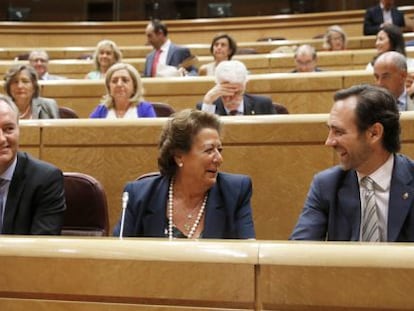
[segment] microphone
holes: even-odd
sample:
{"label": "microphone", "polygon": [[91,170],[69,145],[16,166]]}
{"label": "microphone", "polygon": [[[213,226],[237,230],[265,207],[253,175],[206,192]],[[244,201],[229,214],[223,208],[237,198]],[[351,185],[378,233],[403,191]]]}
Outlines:
{"label": "microphone", "polygon": [[123,234],[124,226],[125,216],[126,208],[128,203],[129,197],[129,193],[127,192],[123,192],[122,199],[122,214],[121,218],[120,233],[119,238],[122,239],[123,239]]}

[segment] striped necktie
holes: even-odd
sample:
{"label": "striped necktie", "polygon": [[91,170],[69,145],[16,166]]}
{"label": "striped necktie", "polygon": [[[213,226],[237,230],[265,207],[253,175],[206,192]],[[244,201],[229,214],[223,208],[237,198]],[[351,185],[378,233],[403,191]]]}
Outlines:
{"label": "striped necktie", "polygon": [[7,184],[7,180],[2,178],[0,178],[0,234],[2,233],[4,212],[5,199],[4,194],[5,196],[5,185]]}
{"label": "striped necktie", "polygon": [[380,237],[378,221],[377,208],[376,199],[375,201],[374,181],[369,177],[367,176],[361,179],[361,184],[364,189],[364,194],[365,202],[362,211],[362,241],[380,242]]}

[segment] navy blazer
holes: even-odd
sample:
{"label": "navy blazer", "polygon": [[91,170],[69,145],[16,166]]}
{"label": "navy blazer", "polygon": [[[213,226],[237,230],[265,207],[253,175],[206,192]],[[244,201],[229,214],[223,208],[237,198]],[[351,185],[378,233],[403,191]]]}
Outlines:
{"label": "navy blazer", "polygon": [[[190,50],[188,48],[176,45],[171,43],[169,48],[168,53],[166,60],[166,65],[178,67],[183,61],[191,56]],[[151,77],[152,66],[155,55],[155,50],[154,50],[146,56],[146,59],[144,71],[144,77]],[[190,75],[197,75],[197,71],[195,67],[191,66],[186,69]]]}
{"label": "navy blazer", "polygon": [[60,235],[65,209],[64,184],[62,172],[57,168],[48,163],[36,159],[23,152],[17,152],[17,162],[13,176],[10,184],[6,202],[4,216],[2,234],[39,235],[45,234]]}
{"label": "navy blazer", "polygon": [[[255,234],[250,203],[252,192],[252,185],[251,180],[248,176],[222,173],[218,173],[217,181],[209,191],[205,214],[205,218],[204,229],[202,233],[202,238],[217,238],[240,239],[255,238]],[[168,226],[168,220],[166,216],[166,212],[168,196],[169,178],[161,175],[141,179],[127,184],[124,191],[129,192],[129,199],[126,210],[125,217],[123,236],[136,237],[166,237],[165,231]],[[120,220],[114,230],[114,236],[120,236]]]}
{"label": "navy blazer", "polygon": [[[277,114],[276,110],[273,104],[271,99],[268,97],[257,95],[244,94],[243,97],[244,111],[244,115],[254,115],[273,114]],[[215,114],[223,116],[228,115],[224,107],[221,97],[217,99],[212,103],[216,106]],[[200,111],[202,107],[202,103],[197,103],[196,108]]]}
{"label": "navy blazer", "polygon": [[[322,240],[345,241],[358,241],[360,236],[361,203],[357,175],[355,170],[344,171],[341,167],[337,166],[318,173],[314,178],[302,212],[290,238],[294,240]],[[414,162],[402,155],[395,155],[390,191],[387,229],[388,233],[387,242],[414,242]]]}
{"label": "navy blazer", "polygon": [[[380,25],[384,22],[383,17],[383,13],[380,5],[378,5],[367,9],[365,13],[363,31],[364,35],[376,35],[380,29]],[[391,14],[394,25],[401,27],[405,27],[405,23],[404,16],[403,12],[400,11],[395,8],[391,8]]]}

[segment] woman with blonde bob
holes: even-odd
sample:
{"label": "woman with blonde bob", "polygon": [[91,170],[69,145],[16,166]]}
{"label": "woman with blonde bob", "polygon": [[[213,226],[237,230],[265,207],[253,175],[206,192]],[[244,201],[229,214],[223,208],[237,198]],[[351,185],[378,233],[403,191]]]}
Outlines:
{"label": "woman with blonde bob", "polygon": [[85,77],[87,79],[93,79],[91,80],[101,79],[105,78],[106,73],[113,64],[121,62],[122,58],[122,54],[116,43],[110,40],[103,40],[98,43],[93,56],[93,60],[95,65],[95,70],[88,73]]}
{"label": "woman with blonde bob", "polygon": [[107,94],[103,98],[103,102],[97,106],[90,116],[90,118],[106,118],[110,119],[123,118],[127,118],[132,119],[144,117],[156,117],[155,111],[151,103],[144,101],[143,94],[143,86],[141,78],[137,70],[132,65],[125,63],[119,63],[112,66],[108,71],[105,78],[105,85]]}
{"label": "woman with blonde bob", "polygon": [[332,51],[345,50],[347,46],[347,37],[345,32],[341,27],[337,25],[332,25],[334,26],[329,27],[326,32],[324,36],[324,40],[323,47],[326,50]]}

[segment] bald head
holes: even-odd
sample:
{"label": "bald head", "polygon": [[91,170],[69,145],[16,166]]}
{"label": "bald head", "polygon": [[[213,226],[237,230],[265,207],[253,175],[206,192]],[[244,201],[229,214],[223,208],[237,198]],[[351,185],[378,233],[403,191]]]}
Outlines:
{"label": "bald head", "polygon": [[405,83],[407,76],[407,65],[405,56],[395,51],[392,51],[381,54],[375,61],[374,66],[374,73],[375,83],[379,86],[383,87],[387,89],[398,99],[405,89]]}

